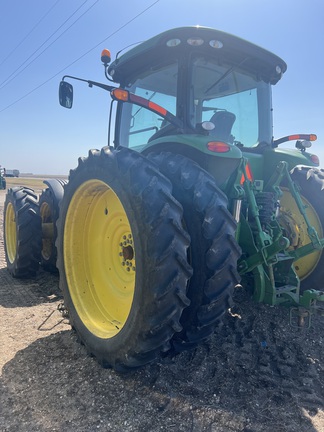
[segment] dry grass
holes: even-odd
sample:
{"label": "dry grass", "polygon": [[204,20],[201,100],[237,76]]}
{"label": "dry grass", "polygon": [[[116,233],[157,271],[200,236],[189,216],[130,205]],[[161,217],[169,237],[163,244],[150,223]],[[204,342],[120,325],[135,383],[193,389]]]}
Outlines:
{"label": "dry grass", "polygon": [[19,186],[23,186],[28,187],[35,190],[36,191],[41,191],[41,190],[46,188],[47,186],[42,182],[45,180],[50,178],[51,176],[46,177],[46,176],[42,177],[18,177],[20,178],[12,177],[6,177],[7,187],[7,189],[13,187]]}
{"label": "dry grass", "polygon": [[38,178],[19,178],[7,177],[6,180],[7,184],[7,188],[18,186],[25,186],[34,189],[41,189],[45,188],[45,186],[43,182],[44,179]]}
{"label": "dry grass", "polygon": [[9,187],[20,186],[25,186],[33,188],[42,188],[44,187],[43,178],[26,178],[20,177],[22,178],[12,177],[6,177],[7,185],[8,189]]}

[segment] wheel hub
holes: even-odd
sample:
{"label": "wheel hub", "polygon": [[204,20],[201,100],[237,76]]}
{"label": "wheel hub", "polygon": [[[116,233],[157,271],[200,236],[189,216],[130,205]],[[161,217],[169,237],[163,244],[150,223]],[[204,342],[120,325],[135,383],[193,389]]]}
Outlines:
{"label": "wheel hub", "polygon": [[130,270],[135,271],[134,253],[133,242],[132,234],[126,234],[128,235],[123,235],[120,244],[119,242],[120,250],[119,255],[121,258],[121,263],[127,272],[132,271]]}
{"label": "wheel hub", "polygon": [[285,209],[281,209],[281,212],[279,218],[279,222],[282,227],[284,231],[284,235],[289,239],[290,243],[290,249],[294,249],[298,247],[304,243],[304,232],[301,226],[296,223],[296,216],[289,211],[285,211]]}

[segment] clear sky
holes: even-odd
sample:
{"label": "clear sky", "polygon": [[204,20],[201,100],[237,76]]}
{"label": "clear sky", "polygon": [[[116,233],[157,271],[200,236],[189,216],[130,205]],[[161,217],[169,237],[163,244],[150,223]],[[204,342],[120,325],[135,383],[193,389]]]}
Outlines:
{"label": "clear sky", "polygon": [[318,154],[324,167],[324,0],[122,0],[118,1],[100,0],[0,0],[0,164],[8,169],[16,168],[23,172],[31,172],[35,174],[68,174],[70,168],[76,167],[78,156],[86,156],[90,148],[100,148],[107,144],[107,123],[110,101],[108,93],[96,88],[89,89],[86,84],[74,82],[74,105],[72,111],[61,108],[58,102],[58,86],[62,75],[68,74],[98,81],[105,82],[103,67],[100,60],[102,48],[110,49],[113,59],[118,51],[133,43],[142,41],[170,28],[191,25],[212,27],[234,34],[257,44],[277,54],[287,62],[288,69],[283,78],[273,89],[274,121],[274,138],[297,133],[317,133],[318,139],[313,145],[312,152]]}

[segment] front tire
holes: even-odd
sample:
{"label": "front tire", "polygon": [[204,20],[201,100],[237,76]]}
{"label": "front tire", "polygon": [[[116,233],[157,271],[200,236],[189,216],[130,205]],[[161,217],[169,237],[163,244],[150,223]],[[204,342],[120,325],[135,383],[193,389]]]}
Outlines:
{"label": "front tire", "polygon": [[145,157],[129,149],[120,147],[116,150],[106,147],[101,150],[90,150],[88,158],[80,158],[78,167],[70,173],[69,182],[65,187],[58,223],[58,265],[64,300],[72,325],[89,352],[94,355],[103,366],[109,366],[121,371],[139,367],[155,359],[159,352],[169,349],[169,341],[175,332],[182,330],[179,321],[182,312],[189,302],[186,296],[187,282],[191,275],[191,269],[186,260],[189,237],[181,226],[182,208],[171,194],[171,185]]}
{"label": "front tire", "polygon": [[165,153],[156,154],[152,153],[148,157],[157,164],[161,172],[172,181],[173,189],[173,195],[182,204],[184,211],[184,224],[191,237],[188,259],[193,268],[193,275],[189,283],[187,294],[191,302],[190,306],[184,310],[180,322],[183,327],[182,331],[173,337],[173,346],[176,352],[192,348],[212,334],[220,323],[226,310],[230,307],[234,287],[239,281],[239,276],[236,270],[238,257],[242,254],[235,238],[236,223],[227,209],[227,198],[217,186],[212,176],[201,168],[198,164],[179,154]]}
{"label": "front tire", "polygon": [[41,244],[41,223],[38,214],[38,207],[37,196],[32,189],[24,187],[17,187],[8,189],[5,201],[4,210],[4,244],[7,267],[13,277],[26,277],[35,275],[39,267]]}

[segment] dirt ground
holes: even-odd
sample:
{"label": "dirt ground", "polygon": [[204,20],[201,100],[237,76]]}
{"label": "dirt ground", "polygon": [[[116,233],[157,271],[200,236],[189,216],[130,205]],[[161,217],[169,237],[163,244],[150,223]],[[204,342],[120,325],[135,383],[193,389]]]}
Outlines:
{"label": "dirt ground", "polygon": [[289,310],[255,304],[247,298],[243,290],[237,292],[234,309],[226,317],[224,326],[211,340],[192,352],[186,352],[174,358],[166,357],[142,369],[128,375],[120,375],[109,369],[102,369],[77,341],[76,336],[58,310],[62,301],[58,285],[58,277],[41,271],[35,279],[19,280],[11,278],[6,269],[2,227],[4,191],[0,192],[0,431],[64,431],[155,432],[159,431],[210,432],[305,432],[324,431],[324,318],[314,318],[312,327],[308,330],[289,326]]}

